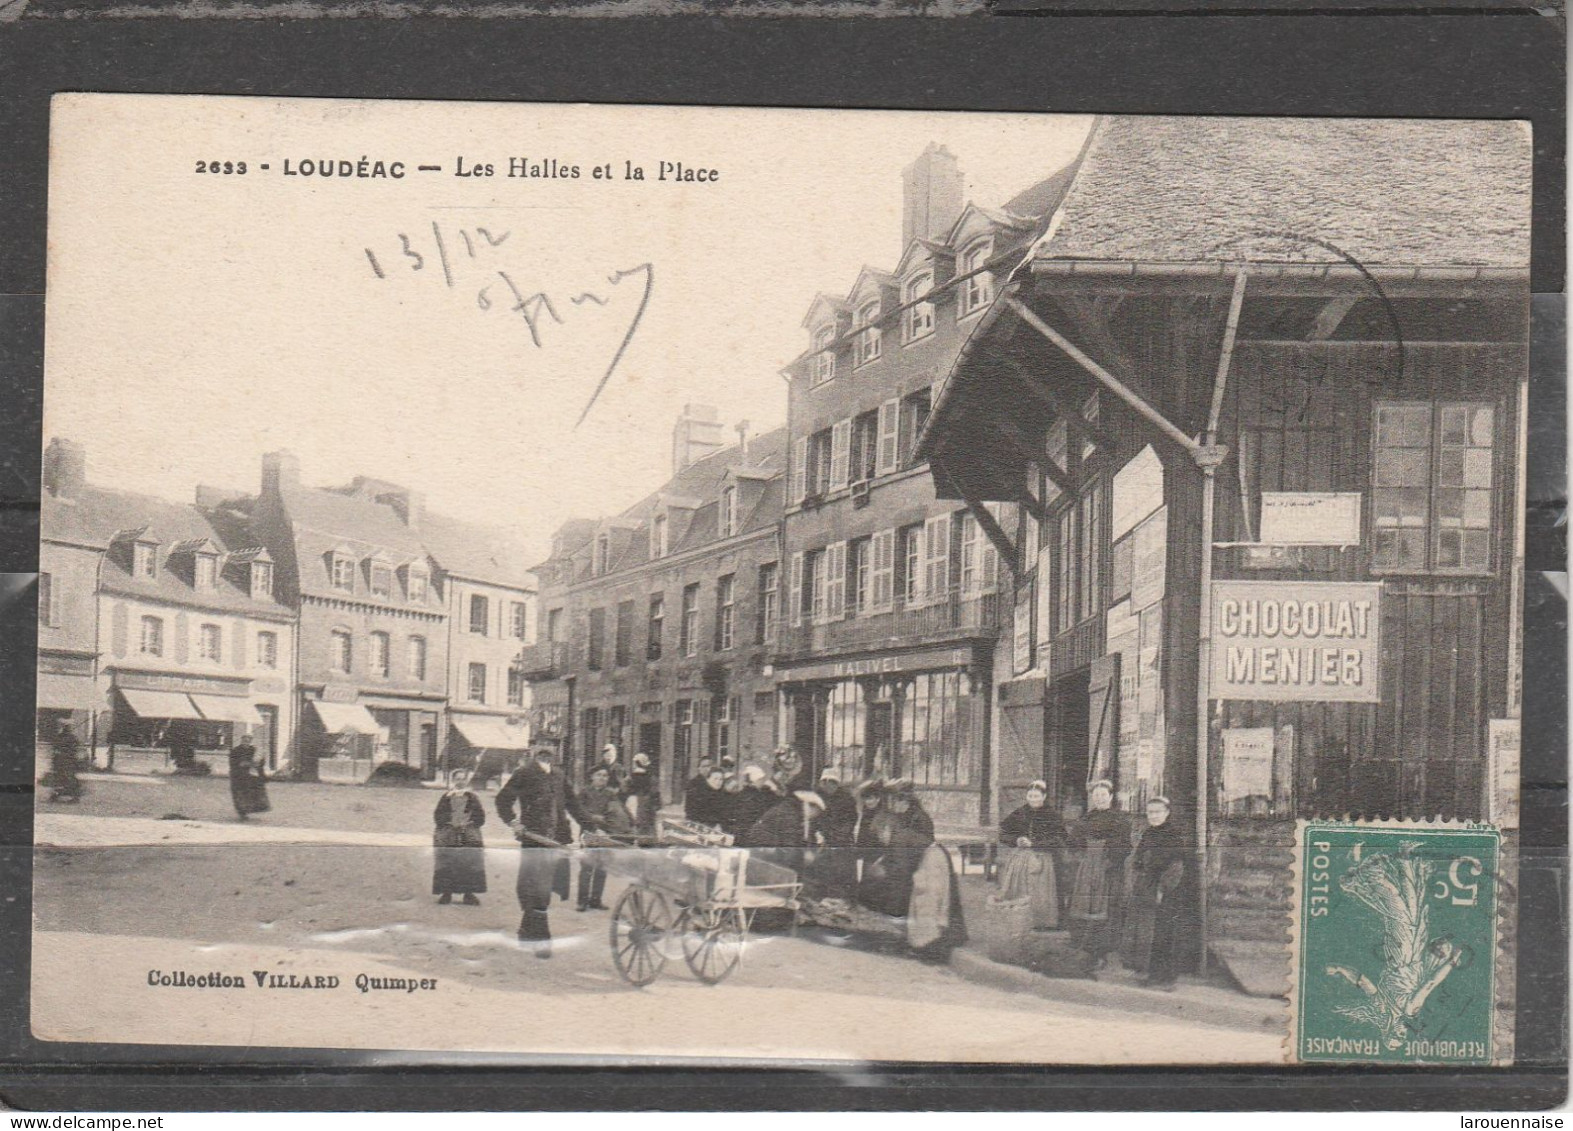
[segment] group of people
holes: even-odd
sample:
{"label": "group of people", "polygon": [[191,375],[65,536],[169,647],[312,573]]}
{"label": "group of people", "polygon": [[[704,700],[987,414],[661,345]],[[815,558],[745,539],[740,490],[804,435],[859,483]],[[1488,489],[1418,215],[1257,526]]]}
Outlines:
{"label": "group of people", "polygon": [[1182,920],[1194,907],[1195,859],[1165,797],[1154,797],[1146,803],[1146,826],[1137,840],[1127,814],[1113,809],[1113,783],[1100,779],[1089,784],[1086,814],[1068,824],[1047,805],[1048,787],[1042,780],[1030,783],[1025,803],[1005,817],[999,827],[999,841],[1007,850],[1001,873],[1002,895],[1028,899],[1033,926],[1040,930],[1068,929],[1073,943],[1086,954],[1094,971],[1105,966],[1116,951],[1127,966],[1143,975],[1144,985],[1167,989],[1175,985]]}
{"label": "group of people", "polygon": [[886,917],[903,930],[909,947],[920,958],[941,963],[966,937],[955,873],[948,850],[936,842],[933,821],[918,799],[911,780],[868,780],[849,787],[835,768],[827,767],[813,780],[795,750],[778,748],[771,771],[752,763],[736,774],[733,767],[703,759],[685,790],[684,818],[731,834],[736,843],[796,872],[813,900],[842,900]]}
{"label": "group of people", "polygon": [[[270,804],[267,793],[265,765],[249,736],[242,736],[228,752],[229,782],[232,803],[239,820],[246,821],[251,815],[269,811]],[[60,803],[78,803],[83,795],[81,744],[70,724],[62,722],[51,742],[51,765],[39,784],[50,790],[48,801]],[[185,756],[176,755],[176,772],[182,772],[190,764],[206,765],[198,762],[188,746]]]}
{"label": "group of people", "polygon": [[[933,822],[916,797],[911,781],[870,781],[848,790],[834,769],[825,769],[815,782],[794,750],[778,749],[771,770],[701,760],[685,791],[685,820],[730,834],[736,845],[758,851],[759,857],[792,869],[815,897],[851,900],[900,924],[911,949],[923,960],[942,961],[967,937],[949,851],[935,841]],[[570,786],[553,750],[540,748],[504,782],[494,799],[496,812],[523,847],[515,889],[522,913],[516,936],[544,959],[552,954],[549,912],[552,896],[569,899],[571,863],[563,848],[574,838],[573,827],[633,844],[654,843],[660,792],[646,756],[636,754],[626,775],[614,746],[609,745],[581,788]],[[477,904],[486,890],[483,837],[486,810],[464,772],[456,772],[435,810],[433,892],[441,903]],[[577,910],[605,909],[606,870],[596,852],[581,854],[577,883]]]}
{"label": "group of people", "polygon": [[[581,830],[635,843],[654,841],[660,794],[647,754],[637,753],[625,774],[616,746],[608,744],[582,789],[570,787],[553,751],[542,746],[506,779],[493,800],[497,813],[524,849],[561,849],[574,838],[570,818]],[[451,904],[457,895],[462,905],[477,906],[486,890],[483,833],[487,813],[466,771],[456,770],[434,811],[434,860],[432,890],[441,904]],[[539,957],[551,957],[551,935],[548,912],[553,894],[569,899],[571,865],[568,855],[554,851],[525,851],[521,856],[516,891],[522,914],[517,933],[521,942],[533,944]],[[587,853],[581,860],[577,885],[577,910],[606,909],[603,900],[607,874],[598,857]]]}

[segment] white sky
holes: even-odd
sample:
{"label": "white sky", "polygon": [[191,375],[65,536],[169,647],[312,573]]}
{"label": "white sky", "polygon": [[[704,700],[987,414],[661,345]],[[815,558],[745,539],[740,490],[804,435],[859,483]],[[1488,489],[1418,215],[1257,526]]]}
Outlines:
{"label": "white sky", "polygon": [[[670,427],[685,401],[714,404],[727,424],[746,417],[758,433],[785,420],[786,396],[779,369],[807,344],[800,322],[816,290],[844,294],[864,262],[890,269],[900,256],[901,171],[932,139],[958,156],[972,201],[996,206],[1074,158],[1091,120],[1043,115],[350,102],[149,96],[62,96],[55,99],[44,432],[85,442],[93,483],[188,500],[198,482],[255,488],[262,452],[286,446],[300,457],[305,483],[330,486],[364,473],[424,489],[431,508],[466,519],[512,525],[537,554],[564,518],[614,513],[660,485],[669,472]],[[361,159],[407,162],[404,180],[284,177],[283,161]],[[642,273],[611,287],[607,275],[653,263],[649,302],[616,373],[582,427],[572,427],[631,321],[646,282]],[[564,324],[542,314],[537,349],[498,272],[507,272],[524,293],[547,292]],[[579,180],[504,177],[510,156],[579,165]],[[719,183],[678,185],[652,179],[661,159],[720,170]],[[197,160],[247,160],[246,176],[195,174]],[[456,156],[496,167],[497,177],[460,179],[451,174]],[[454,285],[447,286],[431,230],[442,230]],[[650,181],[622,180],[625,159],[647,167]],[[594,180],[595,164],[612,164],[615,180]],[[493,249],[475,229],[509,236]],[[589,289],[608,305],[569,301]],[[401,232],[425,264],[401,254]],[[416,173],[416,163],[442,164],[442,173]],[[371,248],[386,278],[375,276],[365,250]]]}

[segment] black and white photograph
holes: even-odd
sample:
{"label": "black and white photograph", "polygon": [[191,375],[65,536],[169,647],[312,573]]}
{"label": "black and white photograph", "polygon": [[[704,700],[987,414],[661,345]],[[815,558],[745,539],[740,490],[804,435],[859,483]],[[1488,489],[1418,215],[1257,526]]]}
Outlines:
{"label": "black and white photograph", "polygon": [[1532,137],[1522,121],[1027,114],[57,94],[51,110],[30,1028],[42,1041],[473,1054],[561,1064],[932,1062],[1052,1065],[1508,1064],[1514,1060]]}

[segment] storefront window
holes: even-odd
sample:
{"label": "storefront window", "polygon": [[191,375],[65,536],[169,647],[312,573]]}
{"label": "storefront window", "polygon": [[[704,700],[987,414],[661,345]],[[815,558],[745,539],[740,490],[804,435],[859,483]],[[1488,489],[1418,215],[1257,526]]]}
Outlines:
{"label": "storefront window", "polygon": [[1455,402],[1425,403],[1377,403],[1372,497],[1375,538],[1373,568],[1389,570],[1484,572],[1490,569],[1491,490],[1493,478],[1494,412],[1491,405]]}
{"label": "storefront window", "polygon": [[813,746],[817,765],[836,767],[848,783],[873,778],[911,777],[919,786],[979,786],[979,758],[973,735],[973,682],[964,671],[941,671],[877,678],[845,679],[829,685],[801,685],[784,698],[785,713],[792,722],[793,740],[802,750]]}

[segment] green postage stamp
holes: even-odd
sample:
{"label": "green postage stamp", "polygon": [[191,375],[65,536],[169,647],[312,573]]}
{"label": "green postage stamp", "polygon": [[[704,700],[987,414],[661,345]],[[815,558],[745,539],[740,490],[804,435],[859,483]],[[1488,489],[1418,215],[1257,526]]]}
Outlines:
{"label": "green postage stamp", "polygon": [[1294,1002],[1292,1059],[1299,1061],[1469,1065],[1491,1064],[1500,834],[1490,826],[1304,821],[1297,826]]}

